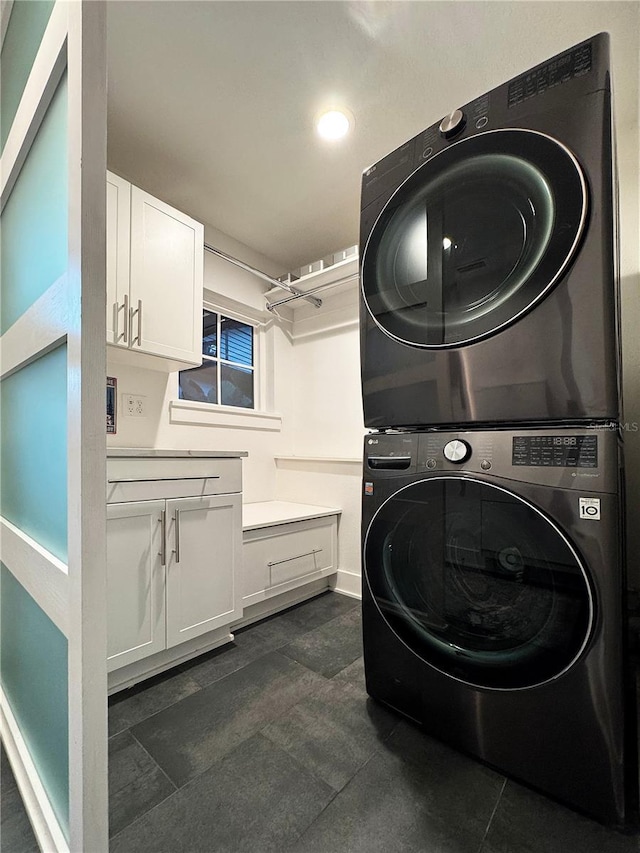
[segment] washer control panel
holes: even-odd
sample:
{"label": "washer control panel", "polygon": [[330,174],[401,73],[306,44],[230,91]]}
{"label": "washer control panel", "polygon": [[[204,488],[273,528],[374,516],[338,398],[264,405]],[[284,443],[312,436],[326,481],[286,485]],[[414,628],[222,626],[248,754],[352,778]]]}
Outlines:
{"label": "washer control panel", "polygon": [[597,428],[566,427],[478,430],[430,430],[371,434],[365,438],[365,473],[372,481],[384,478],[407,478],[415,475],[440,477],[453,474],[465,476],[476,475],[579,491],[584,499],[603,492],[616,493],[618,488],[620,438],[613,424]]}

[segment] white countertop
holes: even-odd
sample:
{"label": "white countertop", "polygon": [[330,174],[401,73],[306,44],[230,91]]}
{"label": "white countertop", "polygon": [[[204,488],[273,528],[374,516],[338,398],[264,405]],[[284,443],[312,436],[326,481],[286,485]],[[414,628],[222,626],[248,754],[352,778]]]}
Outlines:
{"label": "white countertop", "polygon": [[280,501],[259,502],[243,504],[243,531],[313,518],[325,517],[342,513],[340,508],[322,506]]}
{"label": "white countertop", "polygon": [[248,451],[219,451],[197,450],[167,450],[152,448],[143,448],[107,447],[107,457],[128,457],[135,458],[139,457],[176,458],[229,458],[248,457]]}

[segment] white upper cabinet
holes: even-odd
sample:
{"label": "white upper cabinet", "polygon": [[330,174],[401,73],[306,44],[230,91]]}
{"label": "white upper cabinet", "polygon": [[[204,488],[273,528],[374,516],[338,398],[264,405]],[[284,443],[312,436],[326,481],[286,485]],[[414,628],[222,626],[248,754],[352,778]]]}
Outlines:
{"label": "white upper cabinet", "polygon": [[107,267],[106,271],[107,293],[107,342],[127,346],[129,326],[129,256],[131,205],[131,184],[115,175],[107,173]]}
{"label": "white upper cabinet", "polygon": [[107,342],[117,347],[177,362],[177,367],[201,364],[204,230],[201,224],[113,174],[107,172]]}

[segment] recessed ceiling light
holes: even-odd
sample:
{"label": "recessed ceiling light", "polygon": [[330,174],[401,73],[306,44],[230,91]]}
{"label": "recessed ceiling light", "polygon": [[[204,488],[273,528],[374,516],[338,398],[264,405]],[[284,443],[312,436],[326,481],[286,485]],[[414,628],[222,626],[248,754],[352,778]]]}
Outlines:
{"label": "recessed ceiling light", "polygon": [[345,111],[339,110],[331,110],[322,114],[318,119],[316,123],[316,129],[318,133],[323,139],[330,140],[336,140],[345,136],[352,126],[353,120]]}

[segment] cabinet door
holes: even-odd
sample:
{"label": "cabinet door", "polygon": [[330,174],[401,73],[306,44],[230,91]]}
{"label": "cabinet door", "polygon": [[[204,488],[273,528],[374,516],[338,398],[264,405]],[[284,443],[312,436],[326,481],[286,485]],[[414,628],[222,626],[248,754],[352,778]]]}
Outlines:
{"label": "cabinet door", "polygon": [[130,224],[131,184],[108,171],[106,196],[107,200],[107,231],[106,246],[107,250],[106,269],[107,297],[106,313],[107,331],[107,343],[128,347],[129,341],[129,298]]}
{"label": "cabinet door", "polygon": [[204,232],[201,224],[137,188],[132,186],[131,211],[131,345],[133,349],[197,365],[201,364]]}
{"label": "cabinet door", "polygon": [[108,671],[130,664],[165,648],[165,568],[162,563],[163,541],[162,511],[166,502],[159,500],[107,505],[107,593]]}
{"label": "cabinet door", "polygon": [[167,648],[236,621],[242,613],[241,594],[241,495],[235,494],[167,501]]}

